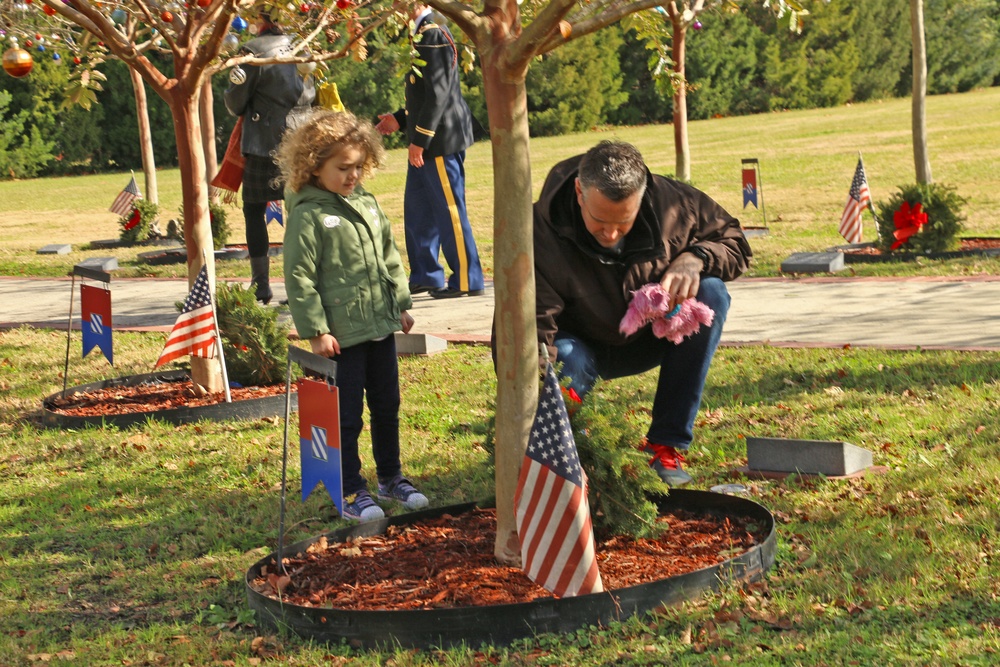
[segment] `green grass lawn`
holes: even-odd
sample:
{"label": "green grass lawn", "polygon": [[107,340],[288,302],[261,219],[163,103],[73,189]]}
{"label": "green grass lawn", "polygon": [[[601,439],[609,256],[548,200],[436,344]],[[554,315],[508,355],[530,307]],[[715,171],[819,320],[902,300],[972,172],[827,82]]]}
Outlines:
{"label": "green grass lawn", "polygon": [[[762,201],[769,234],[752,240],[755,257],[749,276],[775,276],[783,259],[793,252],[821,250],[844,243],[836,231],[859,152],[863,153],[873,199],[887,199],[897,187],[914,181],[909,99],[899,99],[833,108],[785,112],[691,122],[692,181],[751,227],[765,224],[761,210],[742,209],[740,159],[754,157],[760,161]],[[135,262],[139,249],[87,250],[89,241],[118,238],[117,218],[106,209],[128,180],[127,173],[81,177],[0,182],[0,233],[5,241],[0,251],[0,275],[64,276],[74,264],[87,257],[115,255],[121,268],[116,276],[183,276],[184,266],[151,266]],[[935,181],[956,186],[958,193],[968,199],[966,232],[967,236],[1000,236],[1000,194],[996,187],[996,166],[1000,161],[1000,87],[961,94],[929,97],[927,107],[930,159]],[[532,140],[532,181],[536,195],[549,168],[557,161],[581,152],[602,139],[615,137],[638,145],[654,172],[674,172],[672,129],[668,126],[598,128],[591,132]],[[484,267],[491,274],[493,265],[492,152],[488,141],[470,147],[467,157],[467,200]],[[1000,260],[967,259],[898,264],[863,264],[838,275],[959,275],[1000,273]],[[390,151],[386,167],[367,184],[395,224],[397,241],[402,245],[402,196],[406,164],[405,150]],[[181,193],[177,169],[158,172],[159,194],[163,220],[179,217]],[[75,251],[67,256],[37,256],[36,249],[53,242],[72,243]],[[223,277],[250,276],[247,261],[220,262],[219,272]],[[235,206],[227,209],[234,242],[243,242],[242,212]],[[871,242],[877,233],[870,215],[866,214],[864,238]],[[272,234],[280,241],[281,229],[272,226]]]}
{"label": "green grass lawn", "polygon": [[[60,332],[21,329],[0,333],[0,617],[0,664],[18,667],[43,663],[89,665],[610,665],[993,665],[1000,655],[1000,386],[1000,353],[721,347],[710,374],[689,463],[698,488],[740,480],[778,519],[777,563],[763,582],[745,589],[732,588],[628,621],[563,636],[539,636],[508,647],[471,647],[441,651],[362,651],[261,632],[246,605],[242,579],[250,565],[276,548],[283,424],[280,419],[62,431],[40,430],[33,420],[42,396],[59,390],[65,338]],[[439,356],[401,359],[403,457],[405,470],[437,506],[488,497],[492,488],[491,464],[485,444],[496,386],[488,347],[455,346]],[[745,464],[747,436],[845,440],[869,450],[888,473],[849,481],[793,479],[763,482],[742,480],[734,469]],[[301,503],[295,447],[289,464],[288,539],[294,541],[341,525],[322,490]],[[142,370],[160,351],[162,335],[121,332],[116,339],[116,374]],[[598,389],[613,408],[624,411],[652,402],[655,373],[603,384]],[[74,383],[108,377],[109,369],[97,354],[74,362]]]}
{"label": "green grass lawn", "polygon": [[[276,548],[283,427],[281,419],[56,431],[39,429],[36,417],[42,397],[61,389],[66,333],[22,328],[0,335],[0,666],[48,663],[87,665],[612,665],[993,665],[1000,656],[1000,353],[721,347],[710,373],[689,462],[698,489],[738,480],[778,518],[778,560],[764,582],[745,589],[732,588],[605,628],[586,628],[572,635],[535,637],[509,647],[367,652],[262,632],[247,609],[242,580],[248,566]],[[908,99],[862,105],[696,122],[690,126],[694,182],[750,225],[763,224],[759,211],[741,212],[740,159],[759,158],[769,235],[750,239],[756,256],[750,276],[774,276],[787,254],[841,245],[836,229],[859,151],[863,151],[873,196],[879,200],[913,178]],[[401,359],[403,459],[406,472],[438,507],[493,495],[492,465],[486,444],[496,385],[488,347],[454,346],[440,356]],[[0,183],[0,275],[61,276],[84,257],[115,255],[122,268],[116,275],[183,275],[184,267],[148,267],[134,262],[137,249],[85,250],[88,241],[118,237],[115,216],[106,210],[129,176],[119,174]],[[954,185],[969,201],[966,235],[1000,236],[1000,200],[995,177],[1000,151],[1000,88],[928,99],[931,161],[936,181]],[[845,481],[793,478],[781,482],[743,480],[734,470],[746,463],[745,438],[753,436],[843,440],[870,450],[886,474]],[[532,140],[535,193],[551,164],[612,136],[636,143],[655,171],[671,172],[674,159],[670,127],[647,126]],[[72,384],[146,371],[162,348],[162,334],[118,333],[113,370],[96,354],[72,361]],[[490,144],[479,143],[468,151],[468,200],[484,263],[492,271],[492,194]],[[301,503],[295,446],[289,468],[288,540],[295,541],[343,525],[320,490]],[[1000,260],[970,259],[852,266],[856,275],[1000,275]],[[655,373],[601,385],[609,408],[644,418],[655,388]],[[400,243],[405,152],[392,151],[386,168],[369,185],[395,223]],[[163,217],[174,217],[181,201],[176,170],[159,172]],[[69,256],[37,256],[36,249],[54,241],[75,244]],[[222,277],[249,276],[247,261],[219,262]],[[232,227],[240,227],[241,213],[230,208]],[[866,240],[874,239],[874,226],[866,217]]]}

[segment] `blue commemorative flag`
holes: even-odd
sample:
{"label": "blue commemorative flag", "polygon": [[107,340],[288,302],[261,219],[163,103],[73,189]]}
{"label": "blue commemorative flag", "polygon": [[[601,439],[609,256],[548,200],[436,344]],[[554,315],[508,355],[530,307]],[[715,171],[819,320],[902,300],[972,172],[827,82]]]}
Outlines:
{"label": "blue commemorative flag", "polygon": [[300,456],[302,475],[302,501],[306,499],[319,483],[323,482],[341,517],[344,511],[340,441],[339,397],[338,388],[323,382],[303,378],[298,385]]}
{"label": "blue commemorative flag", "polygon": [[265,224],[269,224],[270,222],[275,221],[280,225],[283,226],[283,214],[282,201],[278,200],[279,201],[271,201],[267,203],[265,211]]}
{"label": "blue commemorative flag", "polygon": [[745,168],[742,170],[743,192],[743,204],[744,210],[749,203],[753,204],[755,208],[758,208],[757,191],[757,179],[756,170],[752,168]]}
{"label": "blue commemorative flag", "polygon": [[81,285],[81,324],[83,349],[82,356],[84,357],[96,346],[100,349],[109,362],[113,365],[111,301],[110,290],[85,285]]}

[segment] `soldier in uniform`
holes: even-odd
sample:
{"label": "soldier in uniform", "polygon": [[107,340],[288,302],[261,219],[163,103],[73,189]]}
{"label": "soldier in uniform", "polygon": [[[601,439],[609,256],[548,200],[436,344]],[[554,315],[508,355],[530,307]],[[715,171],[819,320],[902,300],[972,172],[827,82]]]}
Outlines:
{"label": "soldier in uniform", "polygon": [[[410,265],[410,291],[414,294],[428,292],[435,298],[483,295],[484,277],[466,209],[464,160],[467,147],[473,143],[473,117],[461,93],[457,48],[447,27],[434,21],[430,7],[417,2],[412,9],[411,38],[416,57],[427,63],[407,74],[405,88],[405,109],[391,114],[381,114],[377,129],[383,134],[404,130],[409,143],[408,166],[404,200],[405,245]],[[439,253],[443,253],[451,273],[447,278],[439,260]]]}
{"label": "soldier in uniform", "polygon": [[[269,240],[265,217],[266,203],[284,199],[280,173],[272,157],[287,127],[297,126],[307,114],[317,97],[311,76],[303,79],[294,63],[237,66],[230,72],[230,85],[224,95],[225,104],[231,114],[244,117],[241,145],[241,151],[246,160],[242,179],[243,203],[247,243],[256,298],[267,305],[273,295],[269,284]],[[290,53],[291,38],[283,33],[267,12],[263,12],[258,19],[259,34],[243,46],[241,53],[263,58],[276,57]]]}

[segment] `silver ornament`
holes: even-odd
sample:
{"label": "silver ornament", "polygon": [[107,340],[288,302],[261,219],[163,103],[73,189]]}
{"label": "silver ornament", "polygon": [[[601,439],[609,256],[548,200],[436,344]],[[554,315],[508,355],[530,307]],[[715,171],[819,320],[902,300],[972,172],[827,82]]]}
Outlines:
{"label": "silver ornament", "polygon": [[222,51],[227,54],[235,52],[239,46],[239,38],[235,34],[229,33],[224,38],[222,42]]}
{"label": "silver ornament", "polygon": [[243,84],[246,80],[246,73],[241,67],[237,66],[231,69],[229,77],[230,81],[233,85],[239,85]]}

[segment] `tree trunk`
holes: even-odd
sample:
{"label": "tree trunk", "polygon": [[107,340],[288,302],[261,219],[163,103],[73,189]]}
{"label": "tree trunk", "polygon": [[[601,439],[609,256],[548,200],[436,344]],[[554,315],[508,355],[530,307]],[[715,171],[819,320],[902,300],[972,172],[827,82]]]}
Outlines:
{"label": "tree trunk", "polygon": [[[209,183],[218,171],[218,162],[215,135],[214,108],[214,95],[210,76],[206,77],[202,89],[200,112],[202,139],[205,151],[206,177]],[[210,201],[218,204],[218,194],[215,188],[209,184],[208,188]]]}
{"label": "tree trunk", "polygon": [[158,189],[153,148],[148,110],[148,105],[144,81],[134,68],[129,67],[128,69],[133,88],[136,106],[143,172],[145,181],[145,199],[153,203],[158,203]]}
{"label": "tree trunk", "polygon": [[671,17],[672,29],[672,57],[674,61],[674,70],[675,74],[673,104],[673,123],[676,161],[675,170],[675,178],[688,183],[691,178],[689,144],[688,140],[687,121],[686,92],[687,86],[685,66],[686,32],[686,23],[682,15],[675,15]]}
{"label": "tree trunk", "polygon": [[[208,201],[208,183],[206,177],[205,152],[199,112],[200,90],[182,92],[180,83],[170,91],[170,103],[174,122],[183,197],[184,234],[187,256],[189,287],[193,284],[202,266],[207,265],[211,293],[215,294],[214,252],[211,234]],[[212,392],[224,391],[219,360],[191,357],[191,368],[192,380]]]}
{"label": "tree trunk", "polygon": [[497,380],[495,465],[497,521],[495,555],[500,563],[520,566],[520,547],[514,517],[514,494],[538,400],[538,350],[535,311],[535,291],[532,222],[532,191],[526,94],[524,72],[513,76],[497,63],[496,55],[480,52],[493,155],[494,181],[494,268],[495,279]]}
{"label": "tree trunk", "polygon": [[911,0],[912,60],[913,77],[912,88],[912,135],[916,177],[918,183],[932,183],[932,177],[927,144],[926,113],[927,69],[923,8],[923,0]]}

